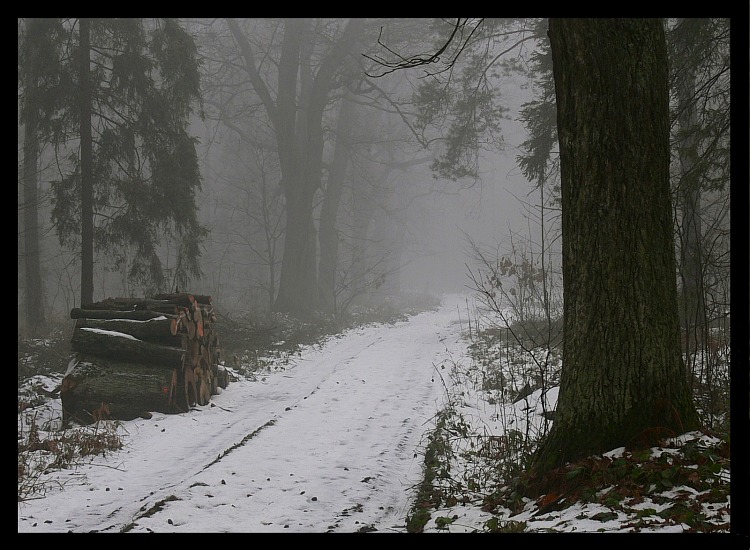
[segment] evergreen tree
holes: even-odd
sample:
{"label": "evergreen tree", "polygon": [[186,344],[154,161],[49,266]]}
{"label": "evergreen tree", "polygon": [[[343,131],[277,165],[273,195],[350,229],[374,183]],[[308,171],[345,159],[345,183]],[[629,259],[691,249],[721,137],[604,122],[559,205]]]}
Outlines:
{"label": "evergreen tree", "polygon": [[18,206],[23,212],[23,243],[25,298],[25,321],[27,332],[32,335],[42,333],[46,326],[46,319],[40,255],[39,218],[38,214],[40,202],[39,187],[40,142],[43,138],[40,127],[41,105],[49,102],[49,90],[60,82],[56,81],[59,75],[49,69],[59,60],[61,28],[58,21],[51,19],[31,18],[19,21],[18,81],[19,85],[19,120],[23,125],[23,202]]}
{"label": "evergreen tree", "polygon": [[518,51],[523,44],[536,38],[526,19],[460,19],[446,26],[446,21],[440,19],[431,28],[437,44],[445,43],[445,58],[436,57],[421,63],[428,67],[415,93],[415,102],[418,108],[415,127],[423,144],[431,147],[437,142],[435,158],[431,166],[435,176],[455,181],[466,179],[475,181],[479,179],[479,154],[484,149],[496,150],[503,148],[502,120],[508,118],[508,108],[503,105],[502,88],[497,85],[499,79],[521,70],[516,60],[503,54]]}
{"label": "evergreen tree", "polygon": [[[201,186],[194,138],[187,133],[187,125],[201,96],[196,47],[193,40],[175,20],[116,18],[59,21],[66,32],[66,46],[52,70],[57,75],[44,90],[48,99],[41,107],[40,125],[46,138],[54,145],[61,169],[61,179],[52,182],[53,206],[52,219],[62,245],[81,248],[82,268],[81,304],[93,301],[94,250],[112,253],[116,268],[127,267],[130,280],[145,285],[150,293],[171,286],[186,287],[189,277],[199,275],[200,244],[207,230],[198,223],[195,193]],[[172,281],[168,281],[158,248],[172,239],[179,241]]]}
{"label": "evergreen tree", "polygon": [[550,47],[547,35],[547,21],[542,19],[536,22],[535,32],[537,47],[530,56],[531,69],[528,74],[533,76],[533,99],[523,104],[519,118],[527,130],[528,137],[521,145],[522,153],[516,157],[519,166],[527,179],[539,186],[551,183],[553,192],[559,203],[559,156],[555,154],[558,146],[555,95]]}

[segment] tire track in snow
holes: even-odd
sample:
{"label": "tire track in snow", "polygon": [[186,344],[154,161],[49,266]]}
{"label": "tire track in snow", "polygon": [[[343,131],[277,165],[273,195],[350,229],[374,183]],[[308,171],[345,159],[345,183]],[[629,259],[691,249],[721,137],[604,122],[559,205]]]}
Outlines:
{"label": "tire track in snow", "polygon": [[[35,522],[51,521],[44,531],[188,531],[195,514],[210,514],[216,531],[282,531],[356,530],[364,524],[393,523],[406,511],[409,489],[421,474],[421,462],[413,456],[437,408],[443,390],[433,370],[449,348],[460,348],[455,303],[449,303],[436,312],[425,312],[395,325],[361,327],[324,343],[320,348],[307,350],[288,370],[268,376],[265,382],[237,381],[211,401],[218,406],[199,408],[183,415],[155,415],[151,421],[138,420],[125,423],[129,433],[126,449],[81,469],[74,485],[29,506],[28,519],[19,505],[19,533]],[[75,498],[81,500],[71,517],[63,517],[55,506],[56,499]],[[146,478],[129,484],[130,465],[144,463],[149,467],[133,469]],[[194,437],[180,437],[185,422],[195,423]],[[268,450],[277,448],[274,440],[288,438],[281,457]],[[159,432],[158,447],[141,442],[151,437],[139,437]],[[347,417],[346,429],[334,428],[337,424],[325,420]],[[280,507],[290,494],[298,497],[293,507]],[[361,457],[360,449],[368,449],[362,464],[353,462]],[[140,488],[145,485],[152,487],[145,495]],[[85,486],[80,481],[81,474],[86,476]],[[404,350],[417,350],[407,357]],[[382,397],[374,403],[373,393]],[[341,392],[356,399],[347,400]]]}

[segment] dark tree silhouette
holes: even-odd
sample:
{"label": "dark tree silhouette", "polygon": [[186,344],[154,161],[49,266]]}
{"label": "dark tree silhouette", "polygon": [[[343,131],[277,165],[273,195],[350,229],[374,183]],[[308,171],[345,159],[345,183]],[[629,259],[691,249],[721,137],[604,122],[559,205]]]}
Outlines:
{"label": "dark tree silhouette", "polygon": [[63,44],[56,62],[48,66],[39,111],[40,135],[54,146],[62,172],[60,180],[52,182],[53,206],[52,219],[62,244],[81,250],[81,304],[93,302],[95,250],[111,253],[117,266],[127,265],[130,278],[152,291],[165,289],[168,284],[158,250],[169,238],[178,241],[176,265],[170,286],[185,287],[190,276],[199,275],[200,244],[207,231],[197,221],[196,191],[201,187],[194,139],[187,133],[187,126],[201,95],[195,43],[175,19],[151,20],[125,18],[57,20]]}
{"label": "dark tree silhouette", "polygon": [[55,74],[49,75],[48,66],[59,58],[59,35],[61,28],[55,19],[29,18],[19,22],[19,49],[18,80],[21,93],[19,99],[19,118],[23,125],[24,138],[23,149],[23,222],[25,302],[25,321],[27,333],[33,336],[44,332],[47,323],[44,302],[44,294],[42,282],[40,252],[39,221],[38,213],[40,204],[39,185],[40,144],[41,138],[40,120],[42,106],[46,101],[44,94],[53,84],[58,84]]}
{"label": "dark tree silhouette", "polygon": [[275,305],[275,310],[304,315],[318,308],[317,259],[316,233],[313,217],[313,200],[321,184],[322,157],[324,141],[322,121],[332,91],[342,84],[337,78],[346,58],[351,54],[364,26],[364,19],[348,19],[336,35],[325,39],[331,43],[327,51],[317,52],[314,47],[312,19],[288,19],[283,21],[283,37],[275,74],[270,76],[262,74],[255,50],[246,32],[237,21],[229,19],[227,23],[234,38],[253,89],[260,99],[275,132],[286,205],[286,228],[280,280]]}
{"label": "dark tree silhouette", "polygon": [[535,466],[544,470],[581,457],[625,445],[652,445],[665,436],[673,436],[699,427],[680,350],[669,176],[669,111],[667,49],[662,20],[656,19],[551,19],[549,28],[557,100],[562,186],[562,217],[564,304],[564,332],[563,367],[555,423],[535,458]]}

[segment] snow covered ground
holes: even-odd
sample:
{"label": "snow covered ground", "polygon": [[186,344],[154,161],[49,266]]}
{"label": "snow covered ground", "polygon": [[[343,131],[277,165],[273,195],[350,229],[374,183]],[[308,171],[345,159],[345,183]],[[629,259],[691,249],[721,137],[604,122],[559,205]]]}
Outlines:
{"label": "snow covered ground", "polygon": [[[439,433],[451,441],[432,488],[443,495],[422,527],[424,532],[454,533],[514,529],[525,532],[690,532],[698,523],[702,530],[729,533],[730,512],[727,443],[699,432],[685,434],[664,448],[654,448],[640,459],[620,448],[595,459],[608,468],[636,468],[655,483],[627,492],[621,487],[604,487],[587,501],[563,500],[551,507],[526,498],[512,511],[498,499],[489,509],[487,497],[503,491],[503,470],[512,471],[519,450],[543,433],[546,414],[555,409],[560,355],[533,349],[540,357],[504,344],[471,349],[483,341],[464,338],[482,322],[470,297],[445,295],[441,307],[393,324],[370,325],[346,331],[285,360],[272,363],[254,378],[241,377],[206,405],[180,415],[153,414],[153,418],[120,422],[117,429],[125,447],[98,457],[74,461],[75,467],[52,468],[33,481],[39,493],[18,501],[18,532],[222,532],[245,533],[282,532],[404,532],[423,478],[426,447],[440,417],[445,421]],[[543,368],[546,388],[524,387]],[[19,424],[44,412],[39,405],[19,414]],[[59,399],[50,399],[45,414],[60,419]],[[686,462],[680,453],[685,448],[700,459],[701,464]],[[680,481],[691,478],[700,489]]]}
{"label": "snow covered ground", "polygon": [[121,423],[125,448],[72,470],[53,471],[43,480],[49,489],[44,498],[27,500],[18,504],[18,532],[146,532],[311,532],[403,529],[413,487],[422,475],[420,446],[445,395],[435,368],[450,354],[463,354],[465,345],[460,336],[458,303],[461,296],[447,299],[438,311],[423,313],[392,325],[376,325],[357,328],[305,351],[281,371],[270,373],[256,381],[244,379],[231,383],[211,404],[180,415],[160,415]]}

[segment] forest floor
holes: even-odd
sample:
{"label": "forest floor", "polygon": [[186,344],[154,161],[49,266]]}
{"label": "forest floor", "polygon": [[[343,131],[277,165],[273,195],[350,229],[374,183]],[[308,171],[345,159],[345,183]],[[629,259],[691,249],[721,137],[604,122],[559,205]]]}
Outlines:
{"label": "forest floor", "polygon": [[532,456],[554,418],[561,359],[559,348],[535,347],[508,337],[511,331],[473,329],[468,357],[448,361],[444,366],[447,400],[429,440],[425,455],[425,476],[407,526],[411,532],[539,532],[730,533],[730,441],[728,426],[719,421],[712,430],[690,432],[660,441],[659,446],[637,449],[616,448],[604,454],[575,461],[553,471],[545,480],[554,489],[540,495],[531,490],[535,482],[528,474]]}
{"label": "forest floor", "polygon": [[[466,325],[468,357],[449,357],[439,367],[446,396],[444,409],[435,416],[435,424],[424,444],[424,479],[415,490],[416,496],[404,530],[410,532],[674,532],[730,533],[730,444],[728,422],[715,421],[711,430],[688,433],[663,441],[661,446],[637,450],[616,449],[572,463],[554,472],[557,490],[534,498],[526,497],[529,480],[524,475],[534,451],[553,420],[561,358],[557,346],[534,346],[511,339],[508,332],[483,327]],[[391,323],[436,305],[436,301],[422,298],[355,312],[344,324],[326,316],[304,322],[281,316],[262,318],[220,316],[219,326],[226,363],[243,376],[254,377],[280,368],[303,347],[356,324]],[[19,412],[55,395],[56,389],[37,382],[42,379],[61,379],[69,358],[69,340],[62,329],[45,341],[18,340]],[[19,432],[19,502],[22,488],[33,482],[33,476],[23,479],[23,453],[28,435]]]}

